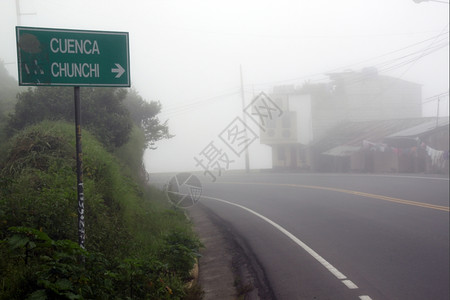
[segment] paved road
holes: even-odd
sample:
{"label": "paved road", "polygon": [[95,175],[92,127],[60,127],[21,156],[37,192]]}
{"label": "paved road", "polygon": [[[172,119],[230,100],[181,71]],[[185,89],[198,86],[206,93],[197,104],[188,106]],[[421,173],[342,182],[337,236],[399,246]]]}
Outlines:
{"label": "paved road", "polygon": [[231,225],[236,234],[243,239],[265,272],[276,299],[438,299],[449,300],[449,179],[421,176],[343,175],[311,174],[264,174],[230,175],[220,177],[216,183],[208,183],[207,177],[201,177],[204,187],[201,203]]}

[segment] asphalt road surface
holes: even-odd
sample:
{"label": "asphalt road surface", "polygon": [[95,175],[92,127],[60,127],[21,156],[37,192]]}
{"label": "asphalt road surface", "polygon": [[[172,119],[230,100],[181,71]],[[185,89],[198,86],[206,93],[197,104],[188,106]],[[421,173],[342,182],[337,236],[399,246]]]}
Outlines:
{"label": "asphalt road surface", "polygon": [[240,174],[222,176],[215,182],[210,182],[208,177],[199,176],[203,185],[203,196],[200,202],[212,212],[229,224],[236,235],[240,236],[264,272],[275,299],[406,299],[410,300],[417,299],[449,300],[449,179],[422,175],[414,176],[313,174],[295,174],[255,173],[250,175]]}

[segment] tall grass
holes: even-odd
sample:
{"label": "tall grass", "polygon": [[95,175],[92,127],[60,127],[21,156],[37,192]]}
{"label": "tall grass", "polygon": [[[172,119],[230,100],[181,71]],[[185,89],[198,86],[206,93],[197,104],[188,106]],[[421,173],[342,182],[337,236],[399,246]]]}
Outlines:
{"label": "tall grass", "polygon": [[[148,186],[137,180],[143,151],[143,141],[140,130],[135,129],[129,143],[116,151],[115,156],[109,152],[86,130],[82,134],[83,165],[85,197],[86,250],[97,258],[93,260],[96,268],[116,275],[94,284],[108,296],[125,295],[129,296],[143,295],[150,300],[160,294],[175,299],[183,297],[184,293],[182,282],[188,279],[188,271],[193,264],[197,250],[200,245],[182,211],[176,210],[169,205],[163,193]],[[0,224],[1,233],[0,254],[7,259],[0,262],[0,296],[11,295],[12,289],[1,288],[1,282],[11,283],[14,289],[25,289],[21,295],[30,295],[41,288],[48,296],[52,285],[46,286],[34,276],[30,275],[30,266],[23,262],[23,256],[15,256],[13,251],[38,251],[34,248],[11,248],[11,239],[21,240],[18,236],[24,232],[12,232],[10,228],[28,228],[46,233],[51,241],[66,240],[77,242],[77,213],[75,143],[75,130],[73,124],[46,121],[25,129],[11,139],[0,161]],[[33,270],[46,266],[47,262],[40,261],[35,256]],[[73,295],[89,295],[88,290],[81,289]],[[34,289],[24,288],[24,283],[33,281]],[[106,282],[115,281],[116,288],[110,287]],[[103,259],[101,264],[97,259],[99,254]],[[66,252],[71,247],[59,249]],[[136,273],[141,275],[136,277],[130,275]],[[152,281],[151,287],[144,287]],[[159,283],[152,282],[159,278]]]}

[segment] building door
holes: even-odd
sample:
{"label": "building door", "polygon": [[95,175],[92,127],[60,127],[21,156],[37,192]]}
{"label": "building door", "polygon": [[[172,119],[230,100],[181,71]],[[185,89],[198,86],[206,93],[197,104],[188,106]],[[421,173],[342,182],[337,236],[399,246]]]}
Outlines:
{"label": "building door", "polygon": [[290,167],[294,169],[297,168],[297,150],[295,145],[291,145],[290,148],[291,159],[290,160]]}

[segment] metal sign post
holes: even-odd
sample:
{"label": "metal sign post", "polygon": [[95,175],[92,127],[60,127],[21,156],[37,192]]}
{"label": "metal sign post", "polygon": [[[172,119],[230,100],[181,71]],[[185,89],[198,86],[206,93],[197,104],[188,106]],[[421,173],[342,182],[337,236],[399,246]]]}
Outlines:
{"label": "metal sign post", "polygon": [[80,90],[80,86],[75,86],[74,89],[75,118],[76,136],[76,156],[77,174],[78,214],[78,241],[81,248],[85,249],[85,231],[84,208],[84,190],[83,181],[82,158],[81,128]]}

